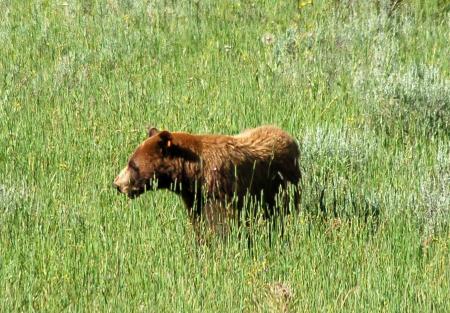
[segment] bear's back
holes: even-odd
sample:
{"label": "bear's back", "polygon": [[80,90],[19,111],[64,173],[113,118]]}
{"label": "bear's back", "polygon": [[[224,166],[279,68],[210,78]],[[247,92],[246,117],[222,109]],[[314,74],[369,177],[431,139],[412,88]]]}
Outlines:
{"label": "bear's back", "polygon": [[286,155],[293,158],[299,158],[299,151],[298,146],[294,139],[289,134],[277,127],[268,125],[246,130],[238,135],[232,136],[237,140],[237,144],[249,150],[262,157],[271,156],[277,156]]}
{"label": "bear's back", "polygon": [[299,150],[296,141],[288,134],[275,126],[263,126],[247,130],[235,136],[211,135],[201,136],[202,146],[203,173],[206,184],[214,189],[218,187],[227,193],[235,192],[239,193],[244,192],[251,186],[254,191],[265,189],[267,184],[271,185],[275,176],[297,184],[300,178],[300,171],[298,165]]}

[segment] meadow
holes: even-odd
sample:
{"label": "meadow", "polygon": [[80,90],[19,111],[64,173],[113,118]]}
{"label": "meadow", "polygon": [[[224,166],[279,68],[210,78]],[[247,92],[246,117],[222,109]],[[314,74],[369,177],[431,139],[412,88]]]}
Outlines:
{"label": "meadow", "polygon": [[[446,0],[374,1],[230,1],[107,0],[37,1],[0,0],[0,312],[450,312],[450,6]],[[276,124],[299,139],[303,175],[301,211],[288,217],[285,237],[269,242],[265,223],[256,226],[252,249],[234,231],[227,242],[213,239],[208,245],[198,245],[181,200],[170,192],[150,192],[133,201],[117,194],[110,184],[136,146],[144,139],[147,126],[198,133],[234,133],[263,124]]]}

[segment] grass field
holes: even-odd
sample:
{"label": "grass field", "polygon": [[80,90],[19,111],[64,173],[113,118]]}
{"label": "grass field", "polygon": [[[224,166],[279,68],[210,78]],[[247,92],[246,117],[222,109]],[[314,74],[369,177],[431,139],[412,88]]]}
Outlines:
{"label": "grass field", "polygon": [[[389,1],[304,1],[86,1],[0,1],[0,312],[419,312],[450,312],[450,6],[447,1],[404,0],[393,9]],[[286,237],[269,244],[264,223],[257,229],[252,250],[233,232],[228,243],[216,240],[205,246],[198,245],[180,198],[168,192],[153,192],[131,201],[117,194],[110,184],[135,147],[145,138],[146,126],[200,133],[233,133],[262,124],[276,124],[297,137],[302,149],[303,188],[302,211],[288,219]]]}

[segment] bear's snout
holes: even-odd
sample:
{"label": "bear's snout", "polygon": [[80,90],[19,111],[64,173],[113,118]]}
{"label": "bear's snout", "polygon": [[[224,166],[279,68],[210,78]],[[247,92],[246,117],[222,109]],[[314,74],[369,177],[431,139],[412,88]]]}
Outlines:
{"label": "bear's snout", "polygon": [[120,193],[121,192],[120,187],[117,183],[118,177],[117,177],[113,180],[112,185],[112,187],[116,189],[118,189],[116,190]]}
{"label": "bear's snout", "polygon": [[113,182],[113,187],[117,189],[119,193],[128,193],[128,188],[129,190],[131,179],[130,181],[130,176],[129,172],[127,168],[124,168],[116,177]]}
{"label": "bear's snout", "polygon": [[112,187],[116,189],[119,193],[122,193],[121,187],[119,183],[119,176],[116,176],[116,177],[112,183]]}

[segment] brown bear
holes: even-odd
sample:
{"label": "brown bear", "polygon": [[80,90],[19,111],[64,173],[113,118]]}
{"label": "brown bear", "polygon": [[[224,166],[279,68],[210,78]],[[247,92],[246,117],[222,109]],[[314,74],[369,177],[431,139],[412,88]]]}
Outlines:
{"label": "brown bear", "polygon": [[223,229],[219,228],[227,224],[227,220],[239,217],[244,208],[262,208],[263,217],[270,217],[276,212],[288,213],[291,208],[297,208],[299,203],[299,186],[301,175],[298,161],[299,155],[299,148],[296,142],[289,134],[274,126],[261,126],[234,136],[218,135],[197,135],[181,132],[158,131],[154,128],[149,129],[147,138],[132,154],[126,166],[115,179],[113,185],[121,192],[133,198],[151,189],[168,189],[180,195],[184,202],[194,226],[202,219],[210,226],[222,233]]}

